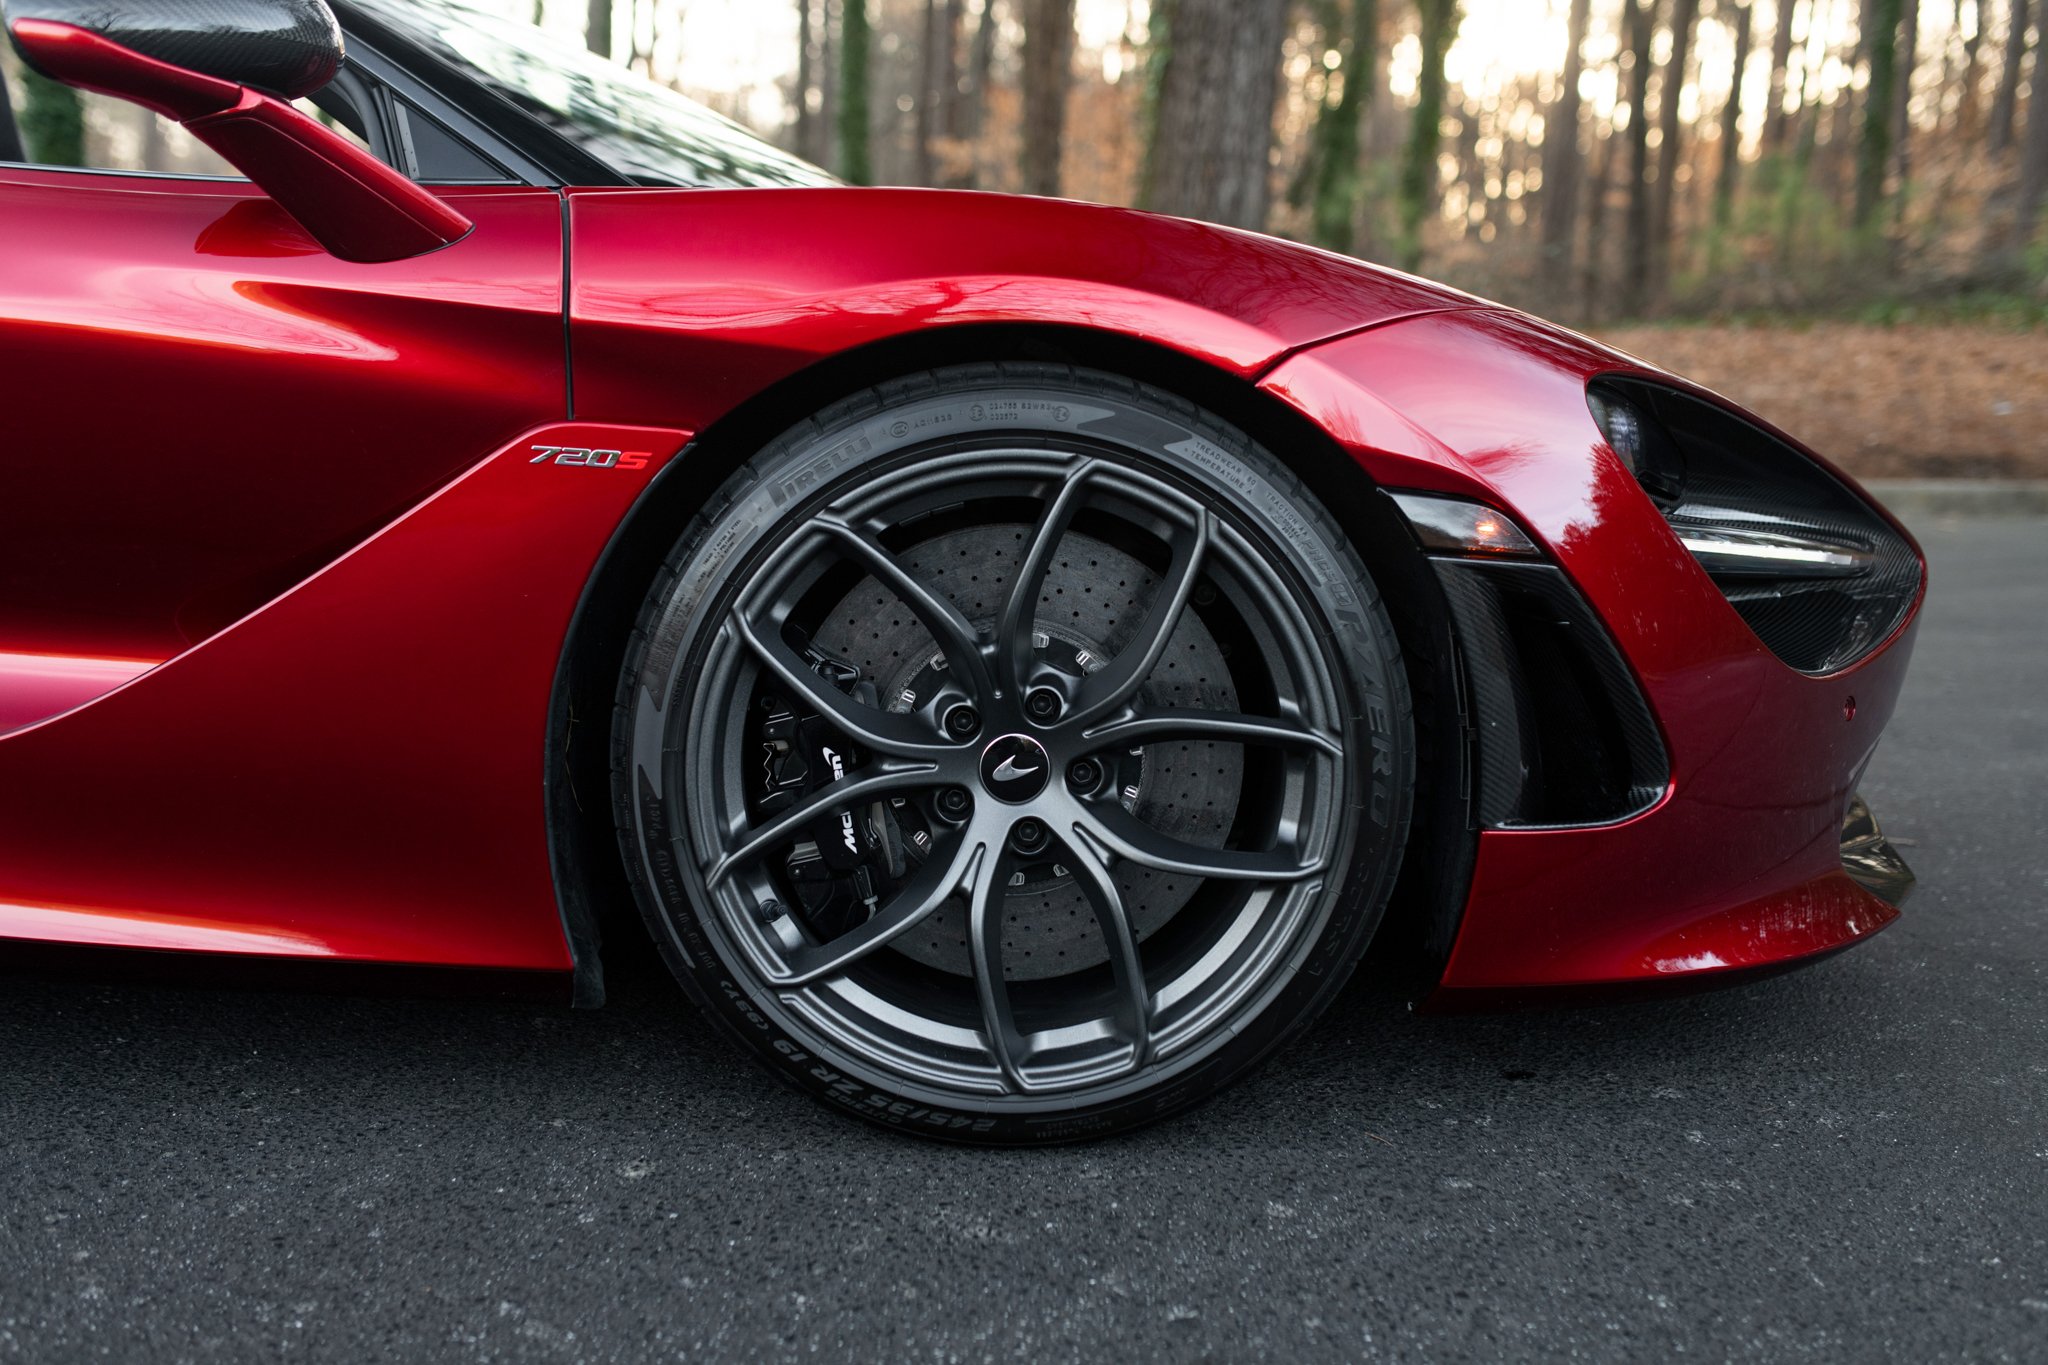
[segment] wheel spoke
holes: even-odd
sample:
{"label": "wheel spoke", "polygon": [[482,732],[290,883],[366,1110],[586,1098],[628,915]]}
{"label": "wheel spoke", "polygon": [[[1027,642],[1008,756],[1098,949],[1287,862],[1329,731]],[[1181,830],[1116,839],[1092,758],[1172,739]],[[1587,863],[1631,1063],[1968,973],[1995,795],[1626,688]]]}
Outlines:
{"label": "wheel spoke", "polygon": [[1103,748],[1141,745],[1172,739],[1203,740],[1316,750],[1340,759],[1344,751],[1340,738],[1297,722],[1235,713],[1187,708],[1145,710],[1089,729],[1082,738]]}
{"label": "wheel spoke", "polygon": [[1126,704],[1163,656],[1205,561],[1211,534],[1211,515],[1205,510],[1197,510],[1191,523],[1180,528],[1172,539],[1170,564],[1160,580],[1156,594],[1135,634],[1102,669],[1086,677],[1066,724],[1085,728]]}
{"label": "wheel spoke", "polygon": [[1134,926],[1131,922],[1120,891],[1103,857],[1088,839],[1077,835],[1060,839],[1066,850],[1066,861],[1094,911],[1108,951],[1116,991],[1118,1022],[1121,1033],[1132,1045],[1131,1071],[1141,1070],[1152,1059],[1151,1003]]}
{"label": "wheel spoke", "polygon": [[1001,846],[980,850],[973,878],[969,918],[969,949],[987,1044],[1007,1089],[1019,1093],[1029,1088],[1020,1068],[1028,1053],[1028,1045],[1016,1023],[1003,971],[1003,903],[1012,860]]}
{"label": "wheel spoke", "polygon": [[936,760],[956,750],[911,716],[887,712],[860,703],[814,672],[776,631],[759,629],[742,603],[732,614],[732,625],[740,640],[790,689],[842,731],[875,751],[902,758]]}
{"label": "wheel spoke", "polygon": [[740,843],[723,854],[706,873],[707,884],[714,889],[732,872],[813,820],[836,809],[889,793],[929,786],[935,781],[939,766],[932,763],[891,764],[828,781],[788,809],[746,833]]}
{"label": "wheel spoke", "polygon": [[862,958],[925,920],[966,882],[981,859],[979,845],[971,846],[957,833],[933,850],[932,856],[905,880],[898,892],[864,924],[826,943],[806,946],[785,955],[786,972],[775,980],[778,985],[803,986],[840,973]]}
{"label": "wheel spoke", "polygon": [[1137,818],[1112,799],[1083,803],[1081,829],[1110,853],[1144,867],[1190,877],[1253,881],[1289,881],[1306,879],[1322,871],[1327,859],[1284,846],[1268,851],[1207,848],[1167,836]]}
{"label": "wheel spoke", "polygon": [[1033,639],[1037,600],[1059,543],[1071,524],[1096,465],[1091,461],[1083,461],[1070,470],[1058,491],[1050,498],[1031,534],[1031,539],[999,616],[997,633],[1002,663],[1001,683],[1014,695],[1020,695],[1027,684],[1034,651]]}
{"label": "wheel spoke", "polygon": [[847,523],[833,517],[820,517],[816,524],[848,550],[919,618],[977,701],[988,691],[986,665],[976,630],[953,604],[918,580],[887,549]]}

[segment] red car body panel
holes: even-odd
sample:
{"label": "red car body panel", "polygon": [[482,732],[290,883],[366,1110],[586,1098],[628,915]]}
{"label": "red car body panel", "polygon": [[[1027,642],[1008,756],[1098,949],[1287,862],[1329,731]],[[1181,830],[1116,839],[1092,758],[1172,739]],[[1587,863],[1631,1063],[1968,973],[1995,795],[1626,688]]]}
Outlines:
{"label": "red car body panel", "polygon": [[1502,311],[1452,313],[1334,342],[1284,363],[1265,383],[1337,436],[1379,482],[1474,497],[1510,511],[1575,582],[1627,657],[1663,731],[1673,773],[1663,801],[1626,822],[1584,829],[1483,831],[1464,917],[1439,992],[1446,1004],[1459,993],[1635,981],[1759,967],[1836,949],[1887,926],[1899,911],[1845,876],[1839,850],[1843,813],[1895,704],[1910,654],[1918,608],[1883,646],[1843,673],[1813,678],[1783,665],[1750,630],[1605,443],[1585,403],[1587,381],[1604,373],[1659,374],[1635,360],[1523,316]]}
{"label": "red car body panel", "polygon": [[451,190],[477,229],[448,249],[391,265],[351,265],[326,254],[273,203],[246,183],[0,168],[0,222],[33,225],[33,249],[0,253],[0,340],[11,391],[36,397],[10,411],[11,458],[0,523],[0,651],[63,658],[165,660],[222,629],[344,553],[522,430],[565,417],[560,196],[540,190]]}
{"label": "red car body panel", "polygon": [[[0,345],[23,392],[8,499],[0,503],[0,938],[569,972],[573,962],[551,873],[543,792],[551,687],[577,603],[605,546],[657,468],[740,404],[821,360],[927,328],[999,323],[1090,328],[1169,347],[1267,391],[1322,424],[1379,483],[1495,502],[1526,526],[1604,617],[1663,726],[1674,775],[1662,804],[1614,827],[1485,833],[1443,993],[1702,974],[1825,951],[1875,929],[1896,913],[1843,876],[1835,839],[1844,803],[1896,698],[1911,628],[1845,675],[1815,680],[1786,669],[1750,632],[1604,445],[1585,406],[1586,379],[1637,363],[1454,291],[1252,234],[1079,204],[930,191],[446,191],[476,230],[444,250],[385,266],[338,262],[250,186],[0,169],[0,216],[35,225],[36,251],[0,255]],[[642,468],[530,463],[537,445],[644,452]]]}
{"label": "red car body panel", "polygon": [[[527,432],[332,565],[216,636],[84,707],[0,739],[0,938],[568,972],[571,962],[552,881],[540,775],[556,657],[585,582],[626,508],[687,438],[680,432],[569,422]],[[638,468],[534,464],[535,446],[619,449],[647,456]]]}
{"label": "red car body panel", "polygon": [[825,357],[920,329],[992,323],[1078,326],[1149,340],[1238,375],[1251,376],[1291,349],[1400,318],[1476,304],[1470,296],[1344,258],[1226,228],[1079,203],[947,191],[818,189],[715,191],[574,191],[569,197],[575,255],[571,299],[575,391],[579,413],[662,421],[701,430],[743,398]]}

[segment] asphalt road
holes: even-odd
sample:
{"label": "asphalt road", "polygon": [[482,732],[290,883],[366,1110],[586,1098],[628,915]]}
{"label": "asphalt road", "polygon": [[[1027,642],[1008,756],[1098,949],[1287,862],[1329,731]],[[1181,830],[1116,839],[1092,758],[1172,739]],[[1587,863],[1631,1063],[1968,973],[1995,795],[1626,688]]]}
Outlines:
{"label": "asphalt road", "polygon": [[1902,924],[1813,970],[1716,996],[1502,1017],[1414,1018],[1369,981],[1258,1080],[1173,1125],[1101,1145],[1031,1154],[948,1150],[853,1125],[772,1084],[698,1027],[658,978],[642,973],[595,1015],[511,1005],[241,991],[0,975],[0,1359],[120,1360],[1193,1359],[2048,1359],[2048,703],[2048,520],[1926,526],[1936,582],[1909,690],[1865,790],[1923,879]]}

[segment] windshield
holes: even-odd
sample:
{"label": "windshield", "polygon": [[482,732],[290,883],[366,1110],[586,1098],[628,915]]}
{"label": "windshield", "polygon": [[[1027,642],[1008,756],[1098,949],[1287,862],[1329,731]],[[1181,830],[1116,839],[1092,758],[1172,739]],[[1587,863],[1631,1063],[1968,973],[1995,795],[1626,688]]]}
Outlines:
{"label": "windshield", "polygon": [[351,0],[351,6],[474,78],[630,181],[643,184],[712,187],[816,186],[837,183],[829,175],[681,95],[529,25],[495,15],[456,0]]}

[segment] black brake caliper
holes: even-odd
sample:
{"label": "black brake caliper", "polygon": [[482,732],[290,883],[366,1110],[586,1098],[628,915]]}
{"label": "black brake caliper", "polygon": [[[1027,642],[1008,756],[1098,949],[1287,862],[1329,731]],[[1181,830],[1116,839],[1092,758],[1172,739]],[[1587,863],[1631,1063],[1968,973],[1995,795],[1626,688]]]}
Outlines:
{"label": "black brake caliper", "polygon": [[[909,868],[921,861],[930,841],[923,815],[904,797],[895,797],[829,811],[809,822],[786,856],[783,867],[802,916],[820,940],[830,940],[864,923]],[[764,819],[778,815],[824,785],[862,769],[870,759],[865,749],[843,737],[830,723],[779,692],[764,696],[760,732],[764,763],[757,813]],[[814,672],[864,706],[878,706],[877,691],[852,665],[808,647],[803,654]]]}

